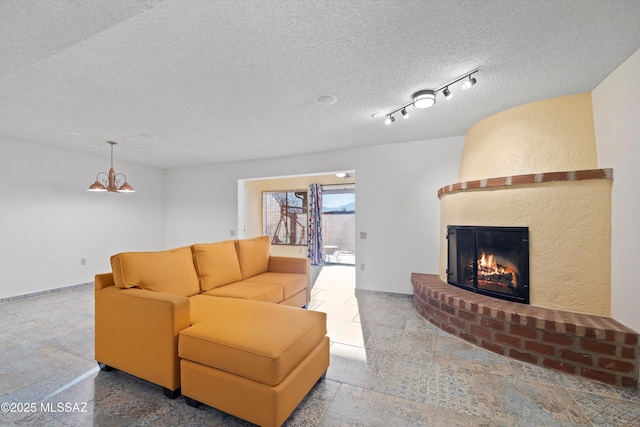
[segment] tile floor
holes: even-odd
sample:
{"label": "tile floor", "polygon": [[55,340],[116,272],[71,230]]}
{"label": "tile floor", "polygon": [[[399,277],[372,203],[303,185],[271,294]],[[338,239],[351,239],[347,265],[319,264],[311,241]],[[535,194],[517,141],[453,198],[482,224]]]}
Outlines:
{"label": "tile floor", "polygon": [[[331,339],[331,364],[325,381],[317,385],[287,421],[288,426],[624,426],[640,426],[640,395],[558,372],[546,370],[505,358],[473,346],[434,327],[416,313],[410,297],[359,291],[354,293],[354,266],[330,266],[323,268],[312,291],[311,309],[328,313],[328,328]],[[0,412],[0,426],[246,426],[250,424],[206,406],[195,409],[186,405],[182,398],[171,400],[164,397],[160,388],[122,373],[98,371],[93,355],[93,287],[84,287],[62,292],[0,303],[0,404],[13,406],[23,412]]]}

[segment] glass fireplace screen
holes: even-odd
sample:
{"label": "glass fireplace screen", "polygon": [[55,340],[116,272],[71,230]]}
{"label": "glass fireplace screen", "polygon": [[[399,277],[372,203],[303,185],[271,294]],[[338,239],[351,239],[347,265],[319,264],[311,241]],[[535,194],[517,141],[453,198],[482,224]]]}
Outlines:
{"label": "glass fireplace screen", "polygon": [[447,226],[448,252],[447,281],[451,284],[475,292],[502,299],[529,304],[529,264],[528,227],[495,227],[473,226]]}

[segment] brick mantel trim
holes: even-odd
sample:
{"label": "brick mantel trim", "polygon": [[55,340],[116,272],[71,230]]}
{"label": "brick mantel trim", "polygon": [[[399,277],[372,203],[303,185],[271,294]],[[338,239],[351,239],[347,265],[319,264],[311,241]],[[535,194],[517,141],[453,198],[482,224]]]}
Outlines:
{"label": "brick mantel trim", "polygon": [[436,275],[412,273],[411,279],[414,290],[413,298],[416,309],[422,316],[436,326],[471,343],[505,356],[540,366],[586,377],[610,384],[634,389],[638,388],[640,364],[640,337],[637,332],[610,318],[543,308],[499,300],[467,291],[445,283]]}
{"label": "brick mantel trim", "polygon": [[549,182],[574,181],[597,179],[613,179],[613,171],[610,167],[603,169],[596,169],[572,171],[550,172],[489,178],[480,180],[466,181],[448,185],[443,187],[438,190],[438,197],[448,193],[467,190],[483,188],[500,187],[517,185],[534,184]]}

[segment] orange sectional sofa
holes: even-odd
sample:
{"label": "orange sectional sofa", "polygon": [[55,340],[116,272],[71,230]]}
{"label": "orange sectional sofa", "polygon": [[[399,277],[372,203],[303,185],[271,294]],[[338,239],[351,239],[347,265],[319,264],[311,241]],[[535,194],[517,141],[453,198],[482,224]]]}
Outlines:
{"label": "orange sectional sofa", "polygon": [[[168,397],[177,397],[182,392],[193,407],[202,402],[261,425],[276,426],[282,424],[329,366],[329,341],[326,335],[326,314],[302,309],[310,301],[310,263],[308,259],[270,256],[270,238],[260,238],[194,245],[165,251],[120,253],[111,257],[112,272],[95,275],[95,357],[104,370],[114,368],[161,386]],[[254,404],[238,398],[252,392]]]}

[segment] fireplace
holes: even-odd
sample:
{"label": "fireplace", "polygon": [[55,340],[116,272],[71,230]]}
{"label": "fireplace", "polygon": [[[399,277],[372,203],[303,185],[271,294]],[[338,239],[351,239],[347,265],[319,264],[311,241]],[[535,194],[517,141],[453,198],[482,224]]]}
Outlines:
{"label": "fireplace", "polygon": [[447,274],[448,283],[467,290],[506,300],[527,304],[529,303],[529,264],[528,227],[496,227],[474,226],[447,226],[448,253]]}

